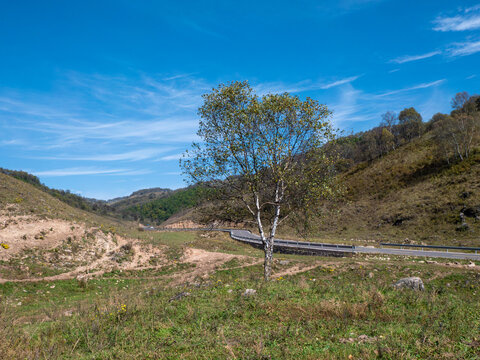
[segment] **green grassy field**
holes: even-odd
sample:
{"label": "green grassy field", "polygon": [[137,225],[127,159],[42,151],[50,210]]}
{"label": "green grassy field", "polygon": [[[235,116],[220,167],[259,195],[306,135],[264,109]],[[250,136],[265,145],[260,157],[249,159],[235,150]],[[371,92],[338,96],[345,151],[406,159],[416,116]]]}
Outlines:
{"label": "green grassy field", "polygon": [[[146,263],[151,268],[140,270],[115,268],[85,283],[73,280],[0,283],[0,359],[372,359],[480,359],[480,263],[468,267],[468,261],[434,260],[378,256],[357,256],[350,258],[328,258],[277,254],[274,269],[274,280],[268,283],[262,281],[262,251],[232,240],[226,233],[198,232],[141,232],[134,224],[117,221],[75,209],[22,182],[0,174],[0,203],[5,204],[10,215],[33,215],[39,218],[58,218],[98,227],[98,231],[122,235],[143,246],[163,252],[157,258],[150,258]],[[3,277],[21,279],[26,275],[21,266],[28,266],[33,273],[41,272],[42,276],[53,275],[70,269],[56,268],[31,256],[27,248],[26,253],[2,265]],[[398,278],[419,275],[425,282],[425,291],[396,290],[391,286]],[[225,261],[203,265],[197,262],[186,262],[183,255],[195,248],[197,253],[214,252],[224,257]],[[326,232],[314,240],[359,243],[340,235]],[[241,296],[246,289],[257,289],[256,295],[249,297]]]}
{"label": "green grassy field", "polygon": [[[413,259],[393,258],[389,260],[374,257],[334,258],[306,257],[278,255],[289,263],[275,264],[276,274],[300,267],[314,267],[307,271],[281,277],[268,283],[262,282],[262,265],[239,267],[237,260],[226,263],[205,279],[169,286],[170,275],[189,268],[180,263],[153,271],[112,272],[88,282],[86,287],[79,286],[75,280],[27,283],[7,283],[0,286],[0,359],[291,359],[367,359],[374,358],[397,359],[480,359],[480,275],[478,267],[448,266],[444,263],[429,264]],[[201,248],[260,257],[262,252],[239,243],[225,241],[221,236],[204,237],[202,233],[143,233],[145,240],[167,246],[181,254],[185,245]],[[426,291],[394,290],[390,284],[403,276],[420,276],[425,282]],[[249,297],[241,295],[248,288],[257,289],[257,295]]]}

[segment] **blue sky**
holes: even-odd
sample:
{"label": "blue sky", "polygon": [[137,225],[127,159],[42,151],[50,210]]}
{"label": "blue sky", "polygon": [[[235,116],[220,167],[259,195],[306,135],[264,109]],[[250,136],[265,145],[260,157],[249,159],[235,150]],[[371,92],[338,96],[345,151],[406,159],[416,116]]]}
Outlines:
{"label": "blue sky", "polygon": [[343,0],[337,1],[128,1],[117,0],[45,1],[0,0],[0,167],[27,171],[37,175],[48,186],[69,190],[84,196],[105,199],[126,195],[139,188],[158,187],[176,188],[185,186],[178,165],[179,155],[195,140],[201,95],[220,83],[235,80],[249,80],[259,94],[285,91],[317,99],[334,111],[333,120],[336,126],[347,131],[366,130],[378,124],[382,113],[414,106],[427,121],[435,112],[449,112],[449,100],[458,91],[480,92],[480,1]]}

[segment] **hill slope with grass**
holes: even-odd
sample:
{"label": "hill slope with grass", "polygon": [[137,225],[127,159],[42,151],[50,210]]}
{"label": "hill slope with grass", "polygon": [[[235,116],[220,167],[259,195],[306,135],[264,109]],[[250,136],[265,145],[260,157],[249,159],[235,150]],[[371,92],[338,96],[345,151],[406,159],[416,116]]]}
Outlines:
{"label": "hill slope with grass", "polygon": [[18,179],[4,173],[0,173],[0,283],[11,280],[18,281],[34,281],[40,279],[69,279],[88,273],[101,273],[115,269],[134,269],[160,265],[163,257],[161,249],[141,242],[132,235],[136,225],[118,221],[114,218],[102,216],[73,207],[60,200],[32,184]]}
{"label": "hill slope with grass", "polygon": [[107,201],[108,206],[115,211],[120,212],[130,207],[139,205],[153,201],[157,199],[169,196],[174,190],[162,188],[151,188],[149,189],[143,189],[133,192],[130,196],[121,197],[113,199]]}
{"label": "hill slope with grass", "polygon": [[145,222],[149,222],[159,224],[167,220],[172,216],[192,208],[200,203],[202,196],[202,189],[198,186],[193,186],[186,188],[177,190],[169,193],[164,196],[152,201],[142,202],[136,205],[123,209],[121,213],[123,218]]}
{"label": "hill slope with grass", "polygon": [[[338,179],[345,191],[338,201],[324,203],[318,214],[311,237],[321,240],[331,240],[349,242],[373,243],[398,241],[408,243],[467,245],[480,246],[480,149],[474,147],[469,158],[462,161],[452,161],[448,163],[440,153],[432,131],[427,131],[423,135],[372,160],[360,162],[339,174]],[[191,221],[202,222],[202,208],[173,216],[168,222],[170,223],[177,218],[179,222]],[[279,237],[297,237],[295,230],[287,226],[279,229]]]}
{"label": "hill slope with grass", "polygon": [[406,238],[414,242],[480,245],[480,167],[480,152],[477,148],[468,159],[450,165],[437,155],[437,148],[429,131],[421,137],[375,160],[359,164],[339,176],[345,187],[345,199],[337,204],[327,204],[324,215],[319,221],[320,233],[343,238],[358,238],[404,242]]}

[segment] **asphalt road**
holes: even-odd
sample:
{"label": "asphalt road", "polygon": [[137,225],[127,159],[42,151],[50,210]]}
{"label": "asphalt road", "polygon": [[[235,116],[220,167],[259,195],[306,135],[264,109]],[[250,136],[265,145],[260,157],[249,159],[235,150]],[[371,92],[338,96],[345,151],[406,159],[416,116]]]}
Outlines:
{"label": "asphalt road", "polygon": [[[452,251],[411,250],[393,248],[383,248],[356,246],[330,244],[295,241],[289,240],[275,239],[275,244],[286,247],[301,249],[319,249],[331,251],[371,254],[392,255],[423,257],[432,257],[454,259],[463,259],[480,261],[480,254]],[[251,231],[230,229],[223,229],[219,231],[229,232],[232,238],[239,241],[255,244],[261,244],[261,240],[259,236],[251,233]]]}

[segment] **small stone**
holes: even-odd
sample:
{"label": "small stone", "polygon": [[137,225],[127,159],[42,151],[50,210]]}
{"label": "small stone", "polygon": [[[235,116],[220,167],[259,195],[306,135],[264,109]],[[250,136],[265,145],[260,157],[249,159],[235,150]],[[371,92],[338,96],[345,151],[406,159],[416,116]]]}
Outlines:
{"label": "small stone", "polygon": [[280,260],[279,263],[279,265],[288,265],[290,262],[291,261],[285,260]]}
{"label": "small stone", "polygon": [[417,290],[424,291],[424,285],[422,280],[418,277],[409,277],[407,278],[403,278],[397,281],[393,286],[394,288],[398,289],[409,288],[413,290]]}
{"label": "small stone", "polygon": [[466,266],[470,267],[474,267],[477,265],[475,263],[471,262]]}
{"label": "small stone", "polygon": [[374,276],[373,272],[370,272],[368,275],[369,278],[373,278]]}
{"label": "small stone", "polygon": [[256,294],[256,290],[254,289],[246,289],[244,293],[243,292],[242,296],[254,296]]}
{"label": "small stone", "polygon": [[179,300],[185,297],[187,297],[191,295],[189,292],[181,292],[170,299],[169,302],[176,301],[174,300]]}

